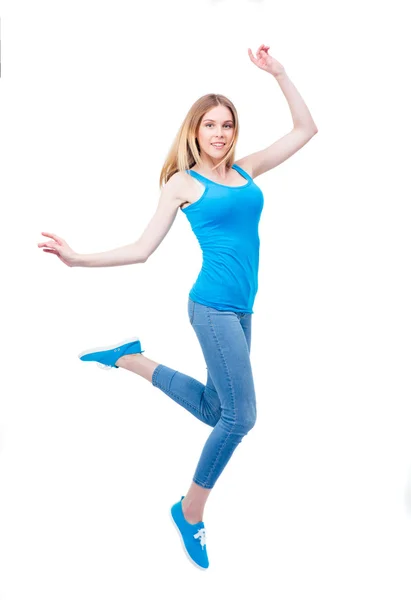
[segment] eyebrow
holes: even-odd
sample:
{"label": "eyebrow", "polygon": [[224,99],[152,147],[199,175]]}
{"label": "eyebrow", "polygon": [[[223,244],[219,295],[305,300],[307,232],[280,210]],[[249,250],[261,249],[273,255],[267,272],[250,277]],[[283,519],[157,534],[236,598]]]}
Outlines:
{"label": "eyebrow", "polygon": [[[204,122],[210,121],[211,122],[215,122],[214,120],[210,119],[205,119]],[[234,122],[230,119],[225,121],[224,122],[224,123],[229,122]]]}

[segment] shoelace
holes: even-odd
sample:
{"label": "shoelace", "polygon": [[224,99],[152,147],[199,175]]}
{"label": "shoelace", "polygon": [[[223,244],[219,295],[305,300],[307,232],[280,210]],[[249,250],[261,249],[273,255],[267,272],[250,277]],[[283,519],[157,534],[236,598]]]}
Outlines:
{"label": "shoelace", "polygon": [[198,539],[198,537],[201,544],[201,548],[202,547],[206,545],[206,535],[205,528],[200,528],[196,534],[194,534],[194,538]]}

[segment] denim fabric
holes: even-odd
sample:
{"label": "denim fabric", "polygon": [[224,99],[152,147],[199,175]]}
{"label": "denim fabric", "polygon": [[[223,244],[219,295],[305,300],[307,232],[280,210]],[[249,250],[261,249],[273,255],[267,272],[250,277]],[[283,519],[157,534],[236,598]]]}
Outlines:
{"label": "denim fabric", "polygon": [[188,317],[201,345],[207,368],[207,381],[205,385],[194,378],[161,364],[153,371],[152,384],[161,390],[200,420],[213,428],[202,451],[193,479],[196,484],[205,488],[213,488],[237,446],[254,425],[256,421],[256,399],[250,358],[252,314],[219,310],[198,303],[189,298],[188,303]]}

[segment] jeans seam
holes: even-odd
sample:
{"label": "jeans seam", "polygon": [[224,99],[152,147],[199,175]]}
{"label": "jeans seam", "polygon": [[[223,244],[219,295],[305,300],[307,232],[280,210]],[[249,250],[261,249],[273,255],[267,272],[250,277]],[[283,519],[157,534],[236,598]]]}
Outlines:
{"label": "jeans seam", "polygon": [[194,483],[195,483],[201,487],[208,489],[212,489],[213,486],[212,486],[205,484],[201,483],[196,477],[193,477],[193,479]]}
{"label": "jeans seam", "polygon": [[157,382],[157,377],[159,372],[163,367],[163,365],[159,364],[155,369],[152,374],[152,384],[156,386]]}
{"label": "jeans seam", "polygon": [[189,321],[191,325],[193,324],[195,311],[195,303],[194,301],[190,299],[190,300],[192,303],[192,307],[190,312],[189,313]]}

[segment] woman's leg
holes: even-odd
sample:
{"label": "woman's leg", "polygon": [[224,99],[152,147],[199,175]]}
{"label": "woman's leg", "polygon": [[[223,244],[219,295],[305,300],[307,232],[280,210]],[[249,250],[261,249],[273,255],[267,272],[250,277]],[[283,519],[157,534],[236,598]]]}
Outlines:
{"label": "woman's leg", "polygon": [[135,373],[143,377],[152,384],[160,389],[179,404],[204,423],[213,427],[218,421],[220,417],[220,404],[217,392],[214,387],[209,374],[206,385],[189,376],[164,365],[155,362],[149,359],[142,354],[132,354],[121,357],[115,364],[118,366]]}
{"label": "woman's leg", "polygon": [[191,524],[203,520],[204,507],[213,486],[241,440],[252,427],[256,419],[256,407],[254,387],[250,359],[252,314],[221,311],[195,304],[195,315],[192,323],[202,347],[208,366],[209,377],[213,381],[222,401],[221,418],[207,440],[200,458],[191,486],[182,502],[184,516]]}
{"label": "woman's leg", "polygon": [[[246,361],[246,370],[234,386],[230,386],[230,375],[227,380],[226,370],[228,365],[234,375],[243,369],[242,364],[244,357],[239,362],[236,357],[240,345],[242,355],[246,347],[249,356],[251,345],[251,314],[226,311],[217,311],[189,300],[188,305],[189,319],[195,330],[203,351],[207,366],[207,381],[206,386],[189,376],[150,360],[141,354],[123,356],[116,364],[144,377],[203,422],[213,427],[219,423],[218,435],[209,438],[203,450],[192,484],[183,501],[183,509],[186,519],[193,523],[203,520],[204,507],[212,487],[205,487],[203,482],[198,478],[209,460],[222,433],[227,432],[227,419],[233,416],[233,399],[231,399],[231,407],[226,405],[225,415],[222,419],[222,406],[211,372],[219,373],[223,368],[223,383],[219,385],[223,394],[233,388],[237,388],[237,393],[242,388],[250,398],[244,398],[243,406],[238,412],[239,421],[232,423],[231,440],[226,443],[210,474],[208,485],[213,485],[236,447],[255,420],[255,398],[249,357]],[[251,399],[251,422],[241,424],[246,406]],[[224,356],[230,356],[231,349],[237,351],[231,355],[231,360],[224,360]],[[231,327],[227,327],[223,324],[230,318]],[[229,334],[233,324],[235,335]],[[249,383],[244,387],[242,380]],[[220,318],[225,315],[225,322]]]}
{"label": "woman's leg", "polygon": [[251,336],[251,315],[218,310],[196,303],[193,325],[203,351],[209,372],[221,403],[221,416],[206,442],[193,481],[204,488],[212,488],[238,444],[254,425],[256,420],[256,401],[249,347],[245,329],[250,340]]}

